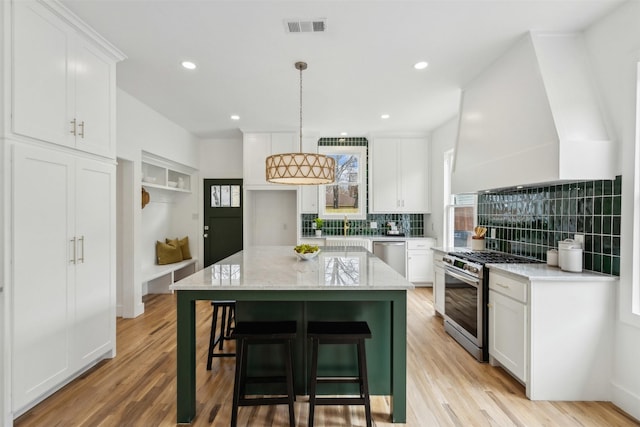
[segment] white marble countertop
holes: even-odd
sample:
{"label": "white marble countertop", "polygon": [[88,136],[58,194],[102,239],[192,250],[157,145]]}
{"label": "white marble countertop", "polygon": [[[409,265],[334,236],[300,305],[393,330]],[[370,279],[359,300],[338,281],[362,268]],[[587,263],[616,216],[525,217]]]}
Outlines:
{"label": "white marble countertop", "polygon": [[543,263],[537,264],[487,264],[490,270],[507,274],[532,281],[560,281],[575,282],[598,281],[609,281],[613,282],[618,280],[618,277],[590,271],[584,271],[579,273],[563,271],[558,267],[553,267]]}
{"label": "white marble countertop", "polygon": [[414,288],[413,284],[407,280],[392,268],[364,248],[350,247],[346,250],[342,247],[321,247],[321,251],[317,257],[307,261],[299,259],[291,246],[265,246],[261,247],[250,247],[193,274],[171,285],[170,289],[175,291],[184,290],[207,290],[223,288],[227,290],[334,290],[338,289],[353,290],[401,290]]}

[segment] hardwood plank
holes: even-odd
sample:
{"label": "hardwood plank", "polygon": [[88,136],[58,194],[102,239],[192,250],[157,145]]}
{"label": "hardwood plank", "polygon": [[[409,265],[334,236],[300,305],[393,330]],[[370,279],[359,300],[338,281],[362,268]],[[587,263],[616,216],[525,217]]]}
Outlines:
{"label": "hardwood plank", "polygon": [[[547,426],[552,425],[593,427],[607,425],[626,426],[640,425],[609,402],[532,402],[526,398],[523,386],[501,369],[479,363],[444,332],[441,318],[434,315],[431,288],[417,288],[408,293],[407,352],[408,373],[407,388],[407,426]],[[174,426],[176,417],[175,359],[176,355],[175,300],[172,294],[150,296],[146,301],[145,314],[135,319],[118,319],[117,358],[103,362],[16,420],[16,427],[65,426]],[[196,304],[197,354],[197,416],[192,426],[228,426],[230,422],[234,364],[233,358],[215,358],[211,372],[206,370],[211,310],[210,302],[200,301]],[[239,408],[239,426],[288,426],[287,406]],[[316,408],[316,424],[326,426],[365,426],[364,411],[359,407],[321,407]],[[376,426],[395,426],[390,422],[389,409],[390,405],[388,396],[373,396],[372,413]],[[307,426],[308,399],[300,395],[295,404],[297,426]],[[233,342],[228,342],[229,348],[233,350]]]}

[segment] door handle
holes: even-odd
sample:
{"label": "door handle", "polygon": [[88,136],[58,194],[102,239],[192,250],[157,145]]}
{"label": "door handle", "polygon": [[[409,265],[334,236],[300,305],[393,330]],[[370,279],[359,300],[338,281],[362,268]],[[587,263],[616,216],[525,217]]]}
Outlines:
{"label": "door handle", "polygon": [[202,236],[205,238],[208,238],[208,233],[206,233]]}
{"label": "door handle", "polygon": [[73,264],[76,264],[76,240],[75,235],[70,241],[73,255],[69,262]]}
{"label": "door handle", "polygon": [[84,236],[81,236],[78,240],[81,246],[81,257],[78,258],[78,263],[84,263],[85,259],[84,244]]}

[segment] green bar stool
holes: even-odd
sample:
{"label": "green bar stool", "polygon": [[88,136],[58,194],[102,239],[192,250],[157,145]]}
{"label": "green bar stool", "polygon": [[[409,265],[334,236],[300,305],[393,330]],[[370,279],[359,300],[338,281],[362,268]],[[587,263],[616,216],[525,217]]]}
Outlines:
{"label": "green bar stool", "polygon": [[[289,405],[289,422],[291,427],[295,426],[294,405],[295,397],[293,377],[293,342],[297,334],[297,325],[295,321],[243,321],[237,322],[231,336],[236,342],[236,362],[231,427],[237,426],[238,406],[274,405],[285,404]],[[261,344],[281,344],[283,348],[284,376],[275,376],[263,377],[247,375],[248,347]],[[252,383],[272,384],[277,383],[286,384],[286,393],[279,397],[246,397],[246,385]]]}
{"label": "green bar stool", "polygon": [[[365,348],[365,339],[371,338],[371,332],[367,323],[362,321],[344,322],[318,322],[310,321],[307,326],[307,334],[312,343],[312,362],[311,371],[309,419],[308,426],[313,427],[314,423],[314,413],[316,405],[364,405],[366,421],[368,427],[372,426]],[[358,357],[358,377],[338,377],[334,376],[318,377],[318,350],[320,344],[331,344],[356,345]],[[329,383],[359,383],[360,397],[316,397],[318,384],[327,384]]]}

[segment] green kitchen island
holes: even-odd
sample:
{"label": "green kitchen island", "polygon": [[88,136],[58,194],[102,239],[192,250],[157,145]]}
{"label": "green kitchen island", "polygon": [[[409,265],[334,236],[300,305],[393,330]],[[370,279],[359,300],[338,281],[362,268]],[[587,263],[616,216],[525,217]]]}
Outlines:
{"label": "green kitchen island", "polygon": [[[310,320],[366,320],[371,327],[373,338],[367,341],[367,357],[371,394],[391,396],[391,420],[396,423],[406,423],[406,291],[414,286],[389,266],[364,248],[356,247],[322,247],[318,257],[306,261],[298,258],[291,246],[249,247],[170,286],[177,295],[177,423],[190,423],[195,417],[196,399],[195,300],[233,300],[237,302],[237,320],[296,320],[298,324],[298,339],[295,346],[295,382],[296,394],[307,394],[308,366],[309,354],[307,349],[306,322]],[[332,354],[324,360],[348,359],[350,354]]]}

